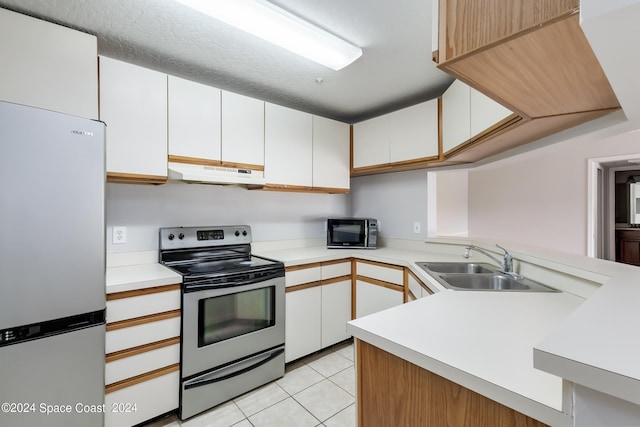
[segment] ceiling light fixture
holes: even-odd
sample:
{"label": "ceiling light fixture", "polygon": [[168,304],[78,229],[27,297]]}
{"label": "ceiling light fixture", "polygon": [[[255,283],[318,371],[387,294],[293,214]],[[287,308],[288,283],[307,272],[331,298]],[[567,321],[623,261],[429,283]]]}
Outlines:
{"label": "ceiling light fixture", "polygon": [[350,64],[362,55],[362,49],[351,44],[331,34],[264,0],[175,0],[189,7],[263,39],[297,54],[335,70],[339,70]]}

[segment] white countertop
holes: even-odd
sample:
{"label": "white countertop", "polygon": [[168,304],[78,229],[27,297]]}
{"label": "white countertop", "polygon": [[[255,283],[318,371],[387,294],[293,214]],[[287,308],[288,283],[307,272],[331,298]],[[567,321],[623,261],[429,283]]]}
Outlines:
{"label": "white countertop", "polygon": [[148,263],[146,264],[140,264],[111,267],[107,268],[106,275],[106,294],[173,284],[182,283],[182,276],[167,268],[157,263]]}
{"label": "white countertop", "polygon": [[[640,268],[575,255],[565,254],[501,242],[511,250],[515,260],[538,266],[542,272],[551,270],[592,283],[586,293],[508,293],[457,291],[447,290],[416,265],[416,261],[462,261],[460,245],[477,244],[489,250],[494,246],[463,238],[447,238],[390,245],[376,250],[328,249],[322,246],[284,248],[280,245],[261,245],[256,254],[280,260],[288,266],[352,257],[407,266],[438,293],[431,296],[353,321],[347,326],[353,335],[381,348],[528,415],[553,425],[567,425],[568,416],[561,412],[563,397],[561,377],[640,405],[640,343],[633,338],[640,320]],[[107,268],[107,293],[180,282],[180,276],[156,263]],[[475,260],[488,261],[480,255]]]}

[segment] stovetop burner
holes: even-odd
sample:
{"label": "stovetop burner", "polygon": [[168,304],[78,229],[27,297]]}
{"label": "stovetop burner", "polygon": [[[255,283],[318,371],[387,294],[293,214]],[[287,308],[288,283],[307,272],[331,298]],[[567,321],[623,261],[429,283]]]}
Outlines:
{"label": "stovetop burner", "polygon": [[251,230],[249,226],[216,226],[212,227],[192,227],[164,228],[160,229],[160,260],[162,264],[176,271],[182,275],[185,283],[207,279],[215,279],[217,283],[221,277],[236,276],[238,281],[247,279],[241,275],[248,273],[262,274],[269,270],[276,270],[283,275],[284,266],[281,262],[257,256],[251,254]]}

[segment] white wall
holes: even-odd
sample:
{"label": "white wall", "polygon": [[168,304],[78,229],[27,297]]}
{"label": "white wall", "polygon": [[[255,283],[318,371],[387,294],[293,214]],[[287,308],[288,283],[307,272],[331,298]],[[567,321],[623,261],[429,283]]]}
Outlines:
{"label": "white wall", "polygon": [[469,175],[469,234],[473,237],[487,237],[494,240],[526,243],[530,245],[584,255],[587,253],[587,208],[588,174],[587,159],[627,154],[640,154],[640,130],[603,138],[594,133],[564,141],[507,159],[470,170]]}
{"label": "white wall", "polygon": [[[247,224],[252,226],[253,240],[257,242],[262,241],[323,237],[325,233],[324,222],[328,216],[348,216],[350,212],[350,195],[338,195],[278,192],[251,190],[230,186],[216,186],[197,184],[170,183],[158,186],[122,184],[108,184],[106,205],[107,239],[107,252],[128,252],[158,249],[158,231],[159,227]],[[127,226],[127,244],[113,245],[111,235],[113,226]]]}
{"label": "white wall", "polygon": [[[435,190],[435,195],[430,193],[429,204],[435,204],[434,225],[433,224],[434,235],[441,236],[466,236],[468,232],[468,171],[464,170],[455,170],[451,171],[441,171],[430,173],[428,178],[436,180],[434,188],[430,187],[430,192]],[[429,218],[430,223],[433,218]]]}
{"label": "white wall", "polygon": [[[427,233],[427,171],[422,169],[417,171],[400,172],[352,178],[351,183],[351,193],[352,215],[356,217],[372,217],[380,220],[381,228],[379,235],[383,238],[418,240],[424,239]],[[419,222],[421,231],[418,235],[412,231],[414,222]]]}

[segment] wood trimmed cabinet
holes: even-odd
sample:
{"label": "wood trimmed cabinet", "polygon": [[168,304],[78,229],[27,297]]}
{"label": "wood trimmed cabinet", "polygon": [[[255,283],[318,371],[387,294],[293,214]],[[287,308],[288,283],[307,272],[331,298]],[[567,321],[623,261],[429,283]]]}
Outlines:
{"label": "wood trimmed cabinet", "polygon": [[102,56],[99,58],[100,72],[100,119],[107,124],[106,165],[108,182],[161,184],[167,182],[167,75],[162,73]]}
{"label": "wood trimmed cabinet", "polygon": [[617,261],[628,264],[640,266],[640,230],[617,230],[616,233]]}
{"label": "wood trimmed cabinet", "polygon": [[286,334],[285,361],[289,362],[349,338],[346,329],[346,324],[351,318],[351,259],[342,259],[340,260],[286,267],[285,279],[286,283]]}
{"label": "wood trimmed cabinet", "polygon": [[546,425],[538,421],[402,359],[363,341],[356,339],[357,418],[359,427],[417,426],[504,427],[545,427]]}
{"label": "wood trimmed cabinet", "polygon": [[433,294],[434,293],[417,275],[407,268],[405,268],[405,282],[407,285],[404,290],[408,293],[406,298],[407,302],[416,300]]}
{"label": "wood trimmed cabinet", "polygon": [[180,345],[180,283],[124,292],[107,294],[106,358],[105,375],[105,402],[106,406],[105,427],[129,427],[178,408]]}
{"label": "wood trimmed cabinet", "polygon": [[425,102],[353,125],[353,146],[351,175],[353,176],[423,167],[440,159],[439,134],[439,100],[435,99]]}
{"label": "wood trimmed cabinet", "polygon": [[357,318],[393,307],[406,302],[405,281],[404,267],[378,262],[356,259],[354,262],[354,298],[355,302],[352,313],[353,318]]}
{"label": "wood trimmed cabinet", "polygon": [[439,68],[471,86],[516,113],[512,122],[505,123],[448,156],[446,164],[472,162],[523,144],[536,140],[608,114],[620,108],[616,97],[579,24],[579,0],[545,0],[534,2],[523,0],[438,0],[438,51],[433,54]]}

